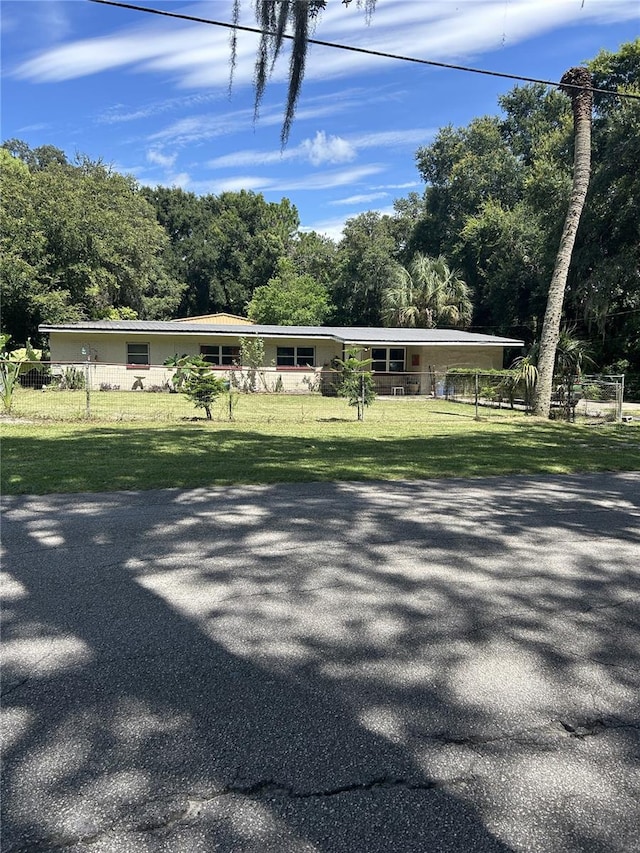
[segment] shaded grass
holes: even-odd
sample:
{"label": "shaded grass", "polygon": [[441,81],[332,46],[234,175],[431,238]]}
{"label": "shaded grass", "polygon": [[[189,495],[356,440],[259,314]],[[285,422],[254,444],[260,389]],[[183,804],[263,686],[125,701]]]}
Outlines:
{"label": "shaded grass", "polygon": [[[253,412],[254,417],[236,423],[199,421],[180,423],[3,423],[2,490],[8,494],[123,490],[237,484],[345,480],[375,480],[497,475],[515,473],[563,473],[614,470],[640,470],[640,426],[632,424],[592,426],[541,421],[523,417],[493,417],[488,421],[474,422],[472,407],[441,404],[439,409],[418,401],[375,404],[364,423],[357,423],[343,401],[320,401],[322,408],[316,410],[314,398],[270,398],[271,414]],[[263,402],[252,398],[255,406]]]}

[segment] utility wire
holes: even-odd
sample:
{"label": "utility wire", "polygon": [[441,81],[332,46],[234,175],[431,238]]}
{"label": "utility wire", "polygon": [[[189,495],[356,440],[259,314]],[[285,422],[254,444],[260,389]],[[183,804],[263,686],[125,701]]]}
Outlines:
{"label": "utility wire", "polygon": [[[557,87],[561,86],[559,82],[447,63],[412,57],[311,38],[305,40],[311,44],[368,55],[459,71]],[[122,2],[115,0],[88,0],[90,2],[199,23],[261,35],[276,36],[275,32],[233,23],[224,22],[173,12],[169,12]],[[622,92],[567,83],[562,87],[579,90],[588,89],[594,93],[629,99],[640,100],[640,94]],[[294,35],[282,34],[282,38],[294,41]]]}

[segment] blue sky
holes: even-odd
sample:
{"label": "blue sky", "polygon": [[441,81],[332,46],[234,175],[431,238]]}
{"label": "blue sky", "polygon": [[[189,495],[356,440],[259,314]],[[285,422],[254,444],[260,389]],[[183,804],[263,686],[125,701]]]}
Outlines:
{"label": "blue sky", "polygon": [[[240,33],[233,89],[229,95],[229,32],[222,28],[185,22],[78,0],[2,0],[2,138],[19,137],[33,147],[49,143],[63,149],[71,159],[78,152],[103,161],[149,185],[179,186],[199,194],[245,189],[263,193],[270,202],[286,196],[297,206],[302,225],[337,238],[346,219],[366,210],[391,212],[394,199],[423,189],[414,162],[415,149],[432,141],[437,129],[447,124],[464,125],[477,115],[498,112],[497,97],[513,88],[511,81],[371,57],[315,46],[310,48],[306,76],[288,146],[281,152],[280,131],[286,94],[287,54],[276,68],[255,124],[253,118],[253,68],[257,37]],[[380,0],[368,26],[362,9],[331,0],[316,28],[315,37],[389,52],[554,80],[568,68],[636,37],[640,29],[640,0]],[[136,4],[229,22],[233,0],[189,2],[138,0]],[[255,25],[251,0],[243,0],[243,23]]]}

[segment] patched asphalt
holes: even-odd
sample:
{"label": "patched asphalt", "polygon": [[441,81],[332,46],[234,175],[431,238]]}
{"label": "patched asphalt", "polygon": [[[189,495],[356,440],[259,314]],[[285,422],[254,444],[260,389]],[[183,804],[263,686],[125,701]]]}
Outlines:
{"label": "patched asphalt", "polygon": [[3,498],[3,853],[58,851],[80,853],[154,853],[177,851],[329,853],[520,851],[528,853],[632,853],[640,848],[640,474],[633,473],[374,483],[333,483]]}

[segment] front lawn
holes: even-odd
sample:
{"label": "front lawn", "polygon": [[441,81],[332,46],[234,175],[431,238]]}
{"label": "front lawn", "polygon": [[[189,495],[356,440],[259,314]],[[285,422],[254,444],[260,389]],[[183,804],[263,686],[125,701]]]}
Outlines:
{"label": "front lawn", "polygon": [[[517,473],[563,473],[611,470],[640,470],[640,424],[572,424],[542,421],[505,411],[487,413],[488,420],[475,421],[472,406],[414,399],[377,401],[366,414],[365,423],[358,423],[344,401],[310,396],[241,396],[233,421],[186,420],[182,422],[112,422],[3,421],[2,491],[6,494],[123,490],[256,483],[484,476]],[[190,418],[198,413],[188,408]]]}

